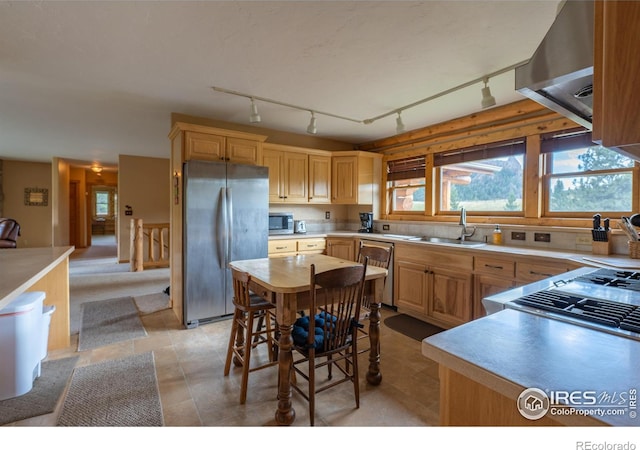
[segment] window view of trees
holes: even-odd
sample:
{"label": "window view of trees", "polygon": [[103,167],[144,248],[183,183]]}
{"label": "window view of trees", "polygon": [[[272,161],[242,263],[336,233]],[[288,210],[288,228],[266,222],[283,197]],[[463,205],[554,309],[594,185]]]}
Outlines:
{"label": "window view of trees", "polygon": [[110,193],[107,191],[96,191],[95,196],[95,207],[97,216],[108,216],[110,213]]}
{"label": "window view of trees", "polygon": [[556,212],[582,212],[605,211],[627,212],[632,210],[632,197],[633,175],[631,170],[634,165],[634,161],[614,151],[601,146],[595,146],[578,150],[555,152],[548,155],[549,161],[549,211]]}
{"label": "window view of trees", "polygon": [[470,211],[522,211],[523,183],[523,159],[522,155],[503,157],[462,164],[455,164],[441,167],[441,197],[443,210],[455,211],[463,207]]}

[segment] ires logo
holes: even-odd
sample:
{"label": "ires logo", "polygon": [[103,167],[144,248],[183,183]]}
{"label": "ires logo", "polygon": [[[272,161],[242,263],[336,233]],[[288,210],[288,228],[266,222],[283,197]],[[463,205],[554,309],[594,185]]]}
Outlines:
{"label": "ires logo", "polygon": [[537,420],[549,413],[556,416],[565,415],[599,416],[626,415],[633,419],[636,417],[637,399],[637,390],[633,388],[626,391],[614,392],[587,390],[563,391],[565,390],[545,391],[535,388],[528,388],[521,393],[517,400],[517,408],[521,415],[530,420]]}

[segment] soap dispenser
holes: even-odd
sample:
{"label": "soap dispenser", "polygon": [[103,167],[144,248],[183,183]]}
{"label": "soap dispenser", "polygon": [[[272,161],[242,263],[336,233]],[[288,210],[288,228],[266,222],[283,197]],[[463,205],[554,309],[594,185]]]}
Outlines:
{"label": "soap dispenser", "polygon": [[502,243],[502,232],[499,226],[500,225],[496,225],[494,230],[493,231],[492,240],[493,244],[497,245],[501,245]]}

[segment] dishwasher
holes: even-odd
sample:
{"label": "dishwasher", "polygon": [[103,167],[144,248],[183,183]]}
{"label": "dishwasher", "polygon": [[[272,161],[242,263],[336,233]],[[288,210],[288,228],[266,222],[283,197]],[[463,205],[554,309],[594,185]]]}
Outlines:
{"label": "dishwasher", "polygon": [[382,241],[361,239],[361,246],[372,246],[389,248],[391,252],[391,258],[389,264],[387,277],[385,281],[385,285],[383,294],[382,303],[385,306],[392,308],[394,310],[398,310],[394,303],[393,277],[394,255],[394,244],[391,242],[386,242]]}

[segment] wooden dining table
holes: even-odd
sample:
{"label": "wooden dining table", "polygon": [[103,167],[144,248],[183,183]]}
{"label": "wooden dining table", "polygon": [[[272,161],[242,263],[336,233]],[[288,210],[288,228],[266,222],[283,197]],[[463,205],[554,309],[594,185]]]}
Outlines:
{"label": "wooden dining table", "polygon": [[[295,419],[295,411],[292,406],[292,393],[290,372],[292,367],[293,357],[292,351],[293,341],[291,334],[293,325],[298,316],[298,312],[307,309],[309,305],[310,277],[310,266],[314,263],[317,273],[341,267],[358,265],[359,263],[321,254],[291,256],[234,261],[228,264],[232,268],[246,272],[252,277],[250,287],[254,293],[276,303],[276,315],[280,332],[278,358],[279,373],[278,402],[275,418],[277,425],[291,425]],[[368,265],[365,278],[374,295],[370,306],[369,327],[370,350],[368,371],[365,377],[370,385],[379,385],[382,379],[380,371],[380,314],[379,310],[384,288],[384,281],[388,271],[383,268]]]}

